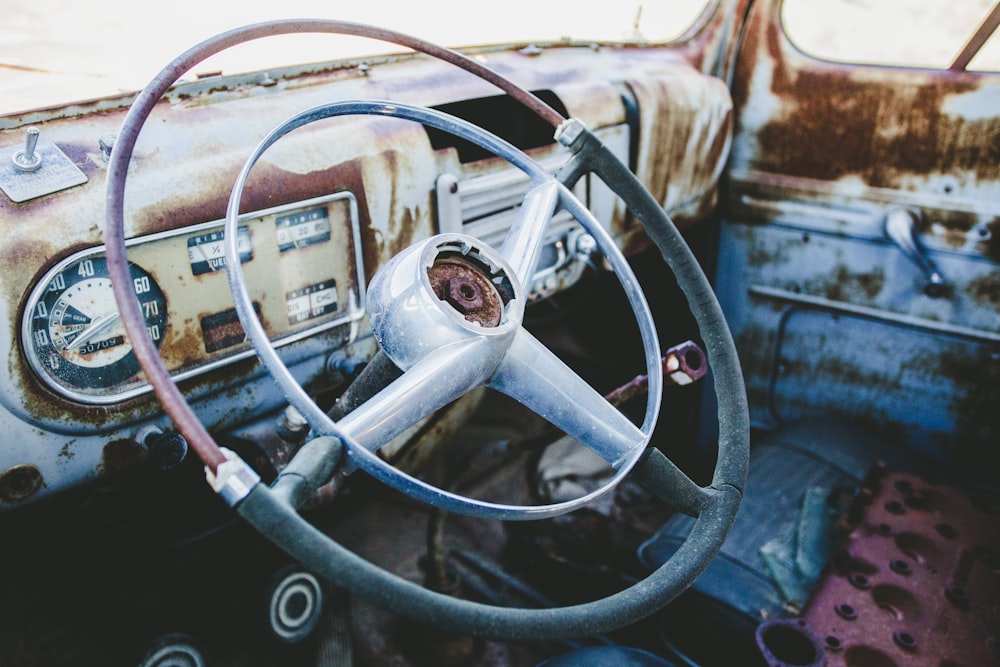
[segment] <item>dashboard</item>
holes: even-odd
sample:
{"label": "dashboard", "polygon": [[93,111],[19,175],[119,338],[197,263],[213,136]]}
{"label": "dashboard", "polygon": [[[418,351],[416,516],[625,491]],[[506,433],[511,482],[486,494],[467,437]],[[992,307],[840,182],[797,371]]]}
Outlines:
{"label": "dashboard", "polygon": [[[356,98],[396,100],[440,108],[503,136],[555,173],[569,154],[512,101],[469,74],[419,56],[401,55],[373,60],[318,64],[230,77],[212,74],[184,80],[164,96],[137,142],[126,193],[126,231],[132,282],[149,331],[172,375],[209,429],[216,434],[236,433],[254,423],[273,431],[286,402],[258,363],[237,319],[227,283],[221,233],[230,188],[246,157],[265,134],[291,114],[329,101]],[[0,452],[0,512],[118,471],[146,449],[143,433],[172,428],[141,372],[116,311],[103,252],[104,190],[108,157],[132,96],[124,95],[0,118],[0,254],[0,338],[9,351],[6,369],[0,373],[0,424],[11,443]],[[352,117],[324,120],[291,133],[265,153],[247,183],[239,225],[239,255],[258,316],[296,379],[316,393],[336,392],[344,381],[343,364],[363,363],[377,348],[366,323],[365,288],[379,266],[414,242],[440,232],[463,231],[495,244],[511,224],[528,181],[513,167],[410,122],[388,118]],[[703,219],[716,203],[717,182],[730,144],[732,104],[724,83],[701,73],[675,51],[567,45],[535,50],[484,50],[475,57],[587,125],[648,184],[654,195],[682,227]],[[547,299],[576,283],[591,264],[592,242],[567,213],[556,214],[529,293],[533,302]],[[649,245],[614,194],[595,178],[586,175],[574,188],[628,255]],[[42,166],[32,173],[9,166],[34,134]]]}

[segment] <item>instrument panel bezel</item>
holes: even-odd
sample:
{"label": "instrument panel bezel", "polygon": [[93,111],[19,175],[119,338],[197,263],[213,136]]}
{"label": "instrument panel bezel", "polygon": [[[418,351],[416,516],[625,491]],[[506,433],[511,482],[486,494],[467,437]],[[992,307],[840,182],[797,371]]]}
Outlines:
{"label": "instrument panel bezel", "polygon": [[[329,330],[356,322],[365,316],[365,274],[357,197],[351,192],[347,190],[241,214],[239,218],[240,226],[343,201],[347,207],[349,228],[348,233],[352,247],[348,250],[349,278],[344,306],[333,316],[321,317],[314,325],[300,326],[290,323],[288,333],[280,334],[274,341],[275,347],[282,347]],[[66,269],[86,259],[103,258],[105,245],[101,244],[71,254],[54,263],[32,287],[24,303],[20,332],[20,349],[34,375],[49,389],[63,398],[78,404],[92,406],[115,405],[150,393],[153,389],[142,377],[141,371],[117,387],[112,386],[101,392],[87,393],[59,383],[45,368],[34,348],[32,340],[32,324],[38,303],[42,300],[52,281]],[[253,356],[254,348],[245,342],[213,358],[170,371],[174,381],[181,381],[197,377]],[[214,220],[126,240],[126,248],[132,249],[182,237],[191,238],[224,228],[225,220]],[[154,275],[165,295],[169,310],[171,299],[182,298],[176,293],[171,293],[170,286],[177,292],[181,286]],[[129,259],[131,263],[146,271],[144,266]],[[167,329],[172,325],[168,316]]]}

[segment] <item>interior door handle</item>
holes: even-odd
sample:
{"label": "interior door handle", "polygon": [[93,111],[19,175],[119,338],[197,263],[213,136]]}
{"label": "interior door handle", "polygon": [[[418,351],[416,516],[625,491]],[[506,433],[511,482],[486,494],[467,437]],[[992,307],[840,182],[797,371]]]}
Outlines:
{"label": "interior door handle", "polygon": [[947,283],[935,264],[919,241],[916,226],[917,219],[915,213],[908,209],[900,207],[893,207],[888,210],[885,217],[885,233],[903,252],[906,257],[919,267],[926,277],[924,291],[928,296],[937,297],[941,296],[946,292]]}

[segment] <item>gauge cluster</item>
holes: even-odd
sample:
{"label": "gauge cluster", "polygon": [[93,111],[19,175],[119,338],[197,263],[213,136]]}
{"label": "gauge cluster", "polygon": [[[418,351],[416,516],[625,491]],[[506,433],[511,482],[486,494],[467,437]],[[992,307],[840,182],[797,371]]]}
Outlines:
{"label": "gauge cluster", "polygon": [[[259,316],[274,344],[282,345],[364,316],[363,272],[357,202],[350,192],[341,193],[240,216],[238,228],[238,255]],[[97,405],[117,403],[149,391],[118,314],[102,246],[68,256],[50,269],[32,289],[23,312],[22,345],[32,370],[52,391],[74,402]],[[223,223],[219,221],[131,240],[128,253],[133,287],[149,333],[175,379],[187,378],[252,354],[233,306],[226,276]]]}

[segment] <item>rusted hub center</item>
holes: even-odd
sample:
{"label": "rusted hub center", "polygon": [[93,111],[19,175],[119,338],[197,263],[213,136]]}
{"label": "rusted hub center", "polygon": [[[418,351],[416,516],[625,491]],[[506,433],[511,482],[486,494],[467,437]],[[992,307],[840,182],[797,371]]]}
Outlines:
{"label": "rusted hub center", "polygon": [[473,261],[462,256],[438,256],[427,272],[431,286],[436,296],[450,305],[468,321],[490,328],[499,326],[504,305],[503,298],[485,271]]}

